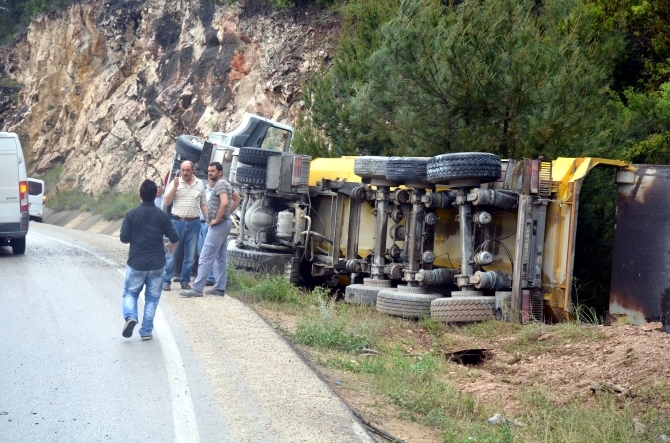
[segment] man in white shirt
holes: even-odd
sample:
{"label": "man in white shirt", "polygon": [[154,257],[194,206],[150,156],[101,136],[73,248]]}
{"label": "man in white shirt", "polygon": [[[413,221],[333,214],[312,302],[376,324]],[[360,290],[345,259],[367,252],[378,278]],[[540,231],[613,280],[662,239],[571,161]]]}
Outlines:
{"label": "man in white shirt", "polygon": [[[184,257],[180,281],[181,289],[190,289],[190,280],[200,227],[200,210],[207,217],[207,202],[205,196],[205,188],[203,183],[193,175],[193,163],[185,160],[180,167],[181,177],[175,176],[174,180],[168,185],[164,197],[164,206],[172,205],[172,223],[180,238],[179,249],[183,244]],[[171,291],[171,280],[176,267],[176,257],[179,251],[175,251],[166,255],[166,261],[165,274],[163,278],[163,291]]]}

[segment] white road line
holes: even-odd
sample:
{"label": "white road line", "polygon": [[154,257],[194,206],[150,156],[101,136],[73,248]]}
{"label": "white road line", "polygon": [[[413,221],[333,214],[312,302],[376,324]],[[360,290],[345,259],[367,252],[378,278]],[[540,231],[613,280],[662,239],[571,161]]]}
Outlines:
{"label": "white road line", "polygon": [[[159,305],[155,313],[153,335],[159,339],[164,360],[171,400],[175,439],[175,443],[201,443],[191,394],[181,355],[170,327]],[[97,259],[114,267],[125,278],[125,269],[118,263],[81,246],[44,234],[33,231],[29,234],[46,237],[52,240],[86,252],[90,254]]]}

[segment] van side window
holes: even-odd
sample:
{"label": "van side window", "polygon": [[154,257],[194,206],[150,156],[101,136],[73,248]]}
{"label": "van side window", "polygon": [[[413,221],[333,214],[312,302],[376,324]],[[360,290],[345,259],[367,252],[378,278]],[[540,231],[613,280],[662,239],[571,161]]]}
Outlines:
{"label": "van side window", "polygon": [[32,196],[40,195],[42,192],[42,184],[38,182],[28,181],[28,187],[29,195],[34,195]]}

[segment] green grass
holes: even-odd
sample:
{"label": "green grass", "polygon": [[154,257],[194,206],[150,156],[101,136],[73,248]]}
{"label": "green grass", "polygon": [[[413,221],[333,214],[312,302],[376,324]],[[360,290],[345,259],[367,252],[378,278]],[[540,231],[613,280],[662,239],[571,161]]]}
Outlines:
{"label": "green grass", "polygon": [[315,312],[314,312],[299,321],[294,339],[297,343],[324,349],[333,349],[348,352],[374,347],[375,345],[372,339],[365,334],[354,331],[347,330],[346,320],[342,316],[338,314],[336,306],[334,302],[329,301],[324,297],[319,297]]}
{"label": "green grass", "polygon": [[103,215],[104,218],[108,220],[120,219],[124,216],[126,212],[139,204],[140,198],[138,194],[134,192],[105,191],[95,197],[79,190],[69,190],[50,193],[46,201],[47,207],[56,210],[72,210],[85,211]]}

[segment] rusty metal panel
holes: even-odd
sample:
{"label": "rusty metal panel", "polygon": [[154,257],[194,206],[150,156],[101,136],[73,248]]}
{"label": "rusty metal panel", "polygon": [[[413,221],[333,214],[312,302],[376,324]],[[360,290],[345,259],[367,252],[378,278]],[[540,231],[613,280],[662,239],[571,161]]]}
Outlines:
{"label": "rusty metal panel", "polygon": [[618,316],[625,316],[626,322],[633,324],[662,321],[666,332],[670,331],[670,166],[648,165],[634,165],[637,169],[631,168],[625,173],[618,174],[618,183],[617,210],[614,243],[609,313]]}

